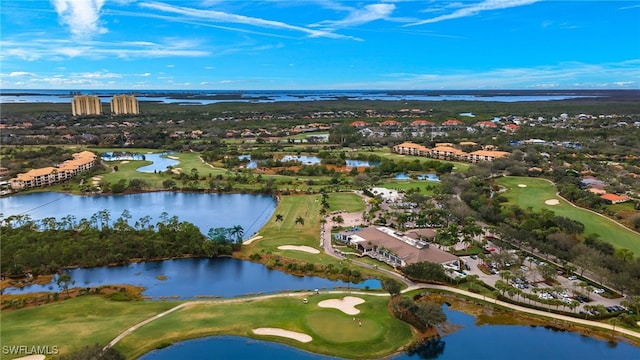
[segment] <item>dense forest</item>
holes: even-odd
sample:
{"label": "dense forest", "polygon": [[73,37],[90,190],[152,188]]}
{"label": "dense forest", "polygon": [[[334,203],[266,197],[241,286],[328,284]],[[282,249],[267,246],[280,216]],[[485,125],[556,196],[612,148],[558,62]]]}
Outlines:
{"label": "dense forest", "polygon": [[[156,224],[151,224],[149,216],[137,220],[134,226],[129,225],[127,210],[111,224],[107,210],[95,214],[89,219],[76,220],[73,216],[66,216],[59,220],[50,217],[35,222],[27,216],[11,216],[4,219],[0,225],[2,240],[0,248],[2,255],[0,265],[4,274],[12,276],[23,276],[26,271],[34,275],[55,273],[66,267],[90,267],[128,263],[132,261],[169,258],[229,255],[240,247],[240,243],[229,237],[208,238],[201,233],[198,227],[188,222],[181,221],[175,216],[170,217],[165,213]],[[235,237],[241,229],[227,231]]]}

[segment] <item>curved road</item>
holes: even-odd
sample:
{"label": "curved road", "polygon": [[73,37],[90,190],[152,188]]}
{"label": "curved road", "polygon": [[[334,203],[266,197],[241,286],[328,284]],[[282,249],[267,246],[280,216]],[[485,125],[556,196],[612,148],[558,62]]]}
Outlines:
{"label": "curved road", "polygon": [[[201,301],[203,300],[191,301],[180,304],[162,313],[158,314],[127,329],[111,341],[105,348],[112,347],[125,337],[141,327],[153,321],[189,305],[208,304],[233,303],[261,299],[296,296],[308,296],[315,293],[308,291],[306,292],[284,293],[237,298]],[[525,313],[568,322],[617,332],[636,339],[640,341],[640,333],[638,332],[608,324],[547,312],[516,305],[498,300],[494,300],[494,304]],[[430,284],[415,284],[402,291],[403,293],[414,290],[421,289],[433,289],[446,291],[459,294],[479,300],[487,301],[484,296],[464,290],[459,289],[446,286]],[[342,290],[323,291],[328,294],[356,294],[372,296],[389,296],[389,294]]]}

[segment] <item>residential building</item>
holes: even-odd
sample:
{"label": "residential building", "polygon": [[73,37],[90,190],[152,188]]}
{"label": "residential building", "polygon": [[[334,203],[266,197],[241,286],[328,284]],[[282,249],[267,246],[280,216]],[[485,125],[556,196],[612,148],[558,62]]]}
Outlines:
{"label": "residential building", "polygon": [[[437,159],[455,161],[463,161],[475,163],[485,161],[492,161],[496,159],[508,156],[509,152],[485,149],[467,153],[455,147],[450,143],[438,143],[435,147],[430,149],[420,145],[409,142],[405,142],[392,147],[392,151],[398,154],[429,157]],[[464,145],[478,145],[475,143],[465,142]]]}
{"label": "residential building", "polygon": [[75,96],[72,100],[72,112],[73,116],[99,115],[103,114],[102,113],[102,105],[99,97],[95,96],[84,95]]}
{"label": "residential building", "polygon": [[11,188],[15,190],[20,190],[48,186],[64,181],[74,176],[83,171],[90,169],[95,165],[97,157],[93,152],[87,151],[73,154],[73,160],[68,160],[56,167],[49,167],[33,169],[25,173],[18,174],[15,178],[11,179]]}
{"label": "residential building", "polygon": [[400,154],[406,155],[423,156],[427,156],[430,150],[424,146],[410,142],[406,142],[401,144],[393,146],[393,152]]}
{"label": "residential building", "polygon": [[610,204],[614,204],[623,203],[630,200],[628,196],[624,195],[609,194],[605,194],[600,196],[600,197],[605,203]]}
{"label": "residential building", "polygon": [[509,154],[508,152],[498,151],[482,150],[479,150],[469,153],[468,158],[468,162],[475,163],[483,161],[492,161],[499,158],[507,157]]}
{"label": "residential building", "polygon": [[115,115],[134,115],[139,114],[139,110],[138,101],[135,96],[127,95],[120,95],[114,96],[111,100],[111,113]]}

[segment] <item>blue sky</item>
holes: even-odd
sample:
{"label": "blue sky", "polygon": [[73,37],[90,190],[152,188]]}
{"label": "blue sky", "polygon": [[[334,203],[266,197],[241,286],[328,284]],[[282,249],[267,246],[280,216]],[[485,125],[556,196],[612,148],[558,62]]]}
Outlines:
{"label": "blue sky", "polygon": [[407,1],[271,0],[265,1],[211,0],[153,1],[131,0],[0,0],[0,87],[6,89],[193,89],[247,90],[320,89],[640,89],[640,0],[620,1],[469,0],[455,1]]}

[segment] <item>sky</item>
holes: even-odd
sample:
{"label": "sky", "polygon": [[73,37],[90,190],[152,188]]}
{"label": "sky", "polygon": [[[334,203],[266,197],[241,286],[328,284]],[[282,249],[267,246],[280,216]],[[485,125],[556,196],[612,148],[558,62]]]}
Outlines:
{"label": "sky", "polygon": [[196,0],[50,0],[0,0],[0,89],[110,89],[131,90],[154,89],[213,90],[401,90],[584,89],[640,89],[640,0],[565,0],[360,1],[352,0]]}

